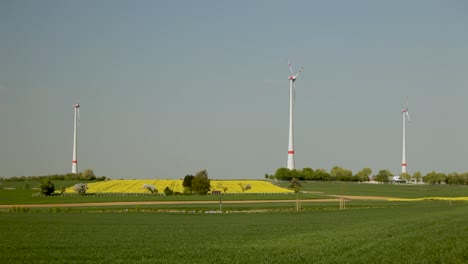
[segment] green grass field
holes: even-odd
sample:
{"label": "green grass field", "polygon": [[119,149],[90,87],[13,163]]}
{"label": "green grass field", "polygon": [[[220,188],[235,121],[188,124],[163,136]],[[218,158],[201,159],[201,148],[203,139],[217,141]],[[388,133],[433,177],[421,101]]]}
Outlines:
{"label": "green grass field", "polygon": [[468,212],[468,202],[459,202],[452,205],[442,201],[425,201],[421,202],[386,205],[382,203],[379,208],[363,208],[352,210],[335,210],[292,212],[238,213],[209,214],[205,213],[105,212],[17,213],[0,213],[0,263],[466,263],[468,259],[468,223],[466,219]]}
{"label": "green grass field", "polygon": [[[318,195],[347,195],[370,196],[379,196],[403,198],[443,197],[468,197],[468,186],[464,185],[440,185],[418,184],[373,184],[346,182],[303,182],[301,191],[317,192]],[[281,183],[282,186],[287,186],[289,183]]]}
{"label": "green grass field", "polygon": [[[0,205],[30,204],[32,208],[0,208],[0,263],[268,263],[468,263],[468,221],[468,201],[456,200],[451,201],[435,200],[403,202],[397,201],[356,200],[348,201],[345,210],[339,210],[339,202],[301,202],[301,212],[295,212],[295,194],[272,195],[222,195],[224,213],[209,213],[219,209],[219,203],[204,204],[120,205],[110,205],[94,207],[86,204],[92,202],[143,201],[219,201],[219,196],[153,196],[149,195],[101,196],[55,196],[51,197],[35,196],[34,183],[24,188],[24,183],[10,183],[12,188],[3,184],[0,190]],[[382,185],[332,182],[311,182],[303,184],[301,199],[329,198],[338,195],[380,196],[401,198],[468,197],[468,186],[428,185]],[[32,204],[83,203],[80,207],[33,208]],[[291,202],[261,203],[255,200],[287,200]],[[254,199],[254,203],[227,203]]]}

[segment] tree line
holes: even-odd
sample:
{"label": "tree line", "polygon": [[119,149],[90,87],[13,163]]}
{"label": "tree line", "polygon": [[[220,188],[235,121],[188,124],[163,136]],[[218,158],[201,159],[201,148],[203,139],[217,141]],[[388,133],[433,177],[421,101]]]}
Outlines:
{"label": "tree line", "polygon": [[44,181],[48,180],[53,181],[61,181],[65,180],[80,181],[99,181],[108,180],[108,177],[104,176],[97,177],[92,169],[87,169],[82,172],[75,174],[71,173],[63,174],[57,174],[42,176],[19,176],[21,177],[16,176],[8,178],[0,177],[0,181],[9,182],[14,182],[35,181]]}
{"label": "tree line", "polygon": [[[366,182],[372,180],[383,183],[392,182],[395,175],[391,173],[391,171],[386,169],[380,170],[376,174],[372,175],[372,170],[369,168],[364,168],[354,174],[351,170],[343,168],[339,166],[333,166],[330,171],[322,168],[314,169],[307,167],[300,170],[289,170],[288,168],[282,167],[277,169],[274,175],[265,174],[265,179],[283,181],[290,181],[294,178],[303,181],[338,181],[361,182]],[[417,171],[412,174],[408,173],[402,173],[398,175],[403,180],[407,182],[423,182],[431,184],[445,184],[468,185],[468,172],[461,173],[453,172],[448,174],[434,171],[430,172],[425,175],[418,171]]]}

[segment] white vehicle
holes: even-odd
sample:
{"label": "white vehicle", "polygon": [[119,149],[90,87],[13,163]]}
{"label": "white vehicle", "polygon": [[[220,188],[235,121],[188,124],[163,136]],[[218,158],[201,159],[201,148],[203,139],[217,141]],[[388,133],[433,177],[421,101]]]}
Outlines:
{"label": "white vehicle", "polygon": [[405,182],[407,181],[399,176],[393,176],[392,179],[393,182],[396,183],[407,183]]}

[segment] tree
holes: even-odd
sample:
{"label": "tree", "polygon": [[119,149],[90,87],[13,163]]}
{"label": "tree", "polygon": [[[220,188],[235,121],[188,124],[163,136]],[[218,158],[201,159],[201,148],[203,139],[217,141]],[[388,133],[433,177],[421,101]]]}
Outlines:
{"label": "tree", "polygon": [[208,174],[206,170],[200,170],[195,176],[192,181],[192,191],[193,191],[199,194],[207,194],[210,189],[210,179],[208,178]]}
{"label": "tree", "polygon": [[192,189],[192,182],[194,178],[194,176],[192,175],[186,175],[183,180],[183,187],[188,189],[191,193]]}
{"label": "tree", "polygon": [[321,180],[325,181],[330,179],[330,175],[326,169],[321,168],[314,170],[314,180]]}
{"label": "tree", "polygon": [[54,183],[49,180],[43,180],[40,186],[41,192],[42,194],[47,196],[51,196],[55,190],[55,188]]}
{"label": "tree", "polygon": [[424,181],[431,184],[441,184],[442,182],[446,182],[447,178],[447,176],[443,173],[438,173],[434,171],[433,171],[429,173],[423,178],[423,182]]}
{"label": "tree", "polygon": [[217,188],[222,189],[224,194],[225,192],[226,194],[226,192],[229,188],[227,186],[223,186],[220,182],[217,186]]}
{"label": "tree", "polygon": [[87,184],[85,183],[78,183],[74,185],[74,190],[80,194],[83,195],[85,194],[88,188]]}
{"label": "tree", "polygon": [[439,173],[437,174],[438,184],[441,184],[442,182],[447,183],[447,175],[444,173]]}
{"label": "tree", "polygon": [[291,175],[290,170],[288,168],[282,167],[283,168],[278,168],[275,173],[275,178],[280,181],[288,181],[292,178]]}
{"label": "tree", "polygon": [[416,181],[416,183],[420,182],[422,178],[421,172],[419,171],[417,171],[413,173],[413,177]]}
{"label": "tree", "polygon": [[240,188],[241,186],[242,193],[243,193],[247,190],[251,189],[251,185],[249,184],[244,185],[241,183],[239,183]]}
{"label": "tree", "polygon": [[382,182],[385,183],[389,182],[390,178],[392,175],[392,173],[388,170],[380,170],[377,175],[374,176],[374,180],[378,182]]}
{"label": "tree", "polygon": [[307,181],[314,180],[314,172],[312,168],[307,167],[302,169],[302,173],[301,173],[304,179],[305,180]]}
{"label": "tree", "polygon": [[229,189],[228,188],[227,186],[223,186],[221,187],[223,191],[223,193],[227,193],[225,192]]}
{"label": "tree", "polygon": [[331,169],[330,174],[331,178],[341,181],[352,181],[352,171],[350,170],[348,170],[338,166],[335,166]]}
{"label": "tree", "polygon": [[304,178],[304,177],[301,170],[291,169],[293,170],[290,170],[289,176],[287,180],[289,181],[293,179],[294,178],[298,178],[299,180],[303,180]]}
{"label": "tree", "polygon": [[143,189],[144,189],[152,194],[157,194],[158,192],[158,191],[154,185],[148,184],[144,184]]}
{"label": "tree", "polygon": [[372,173],[372,170],[369,168],[363,168],[363,169],[356,173],[357,180],[360,182],[370,181],[369,180],[369,178]]}
{"label": "tree", "polygon": [[460,174],[460,176],[464,185],[468,185],[468,172],[467,172]]}
{"label": "tree", "polygon": [[407,182],[409,182],[411,179],[412,178],[411,174],[407,173],[402,173],[401,172],[400,177],[406,181]]}
{"label": "tree", "polygon": [[166,187],[163,192],[165,192],[163,193],[167,196],[173,195],[174,193],[174,191],[173,190],[168,187],[170,186],[166,186]]}
{"label": "tree", "polygon": [[447,174],[447,181],[446,179],[447,184],[456,184],[454,185],[464,184],[463,179],[458,173],[454,172]]}
{"label": "tree", "polygon": [[293,178],[290,182],[290,186],[288,186],[296,192],[294,193],[298,193],[300,189],[302,186],[299,179],[298,178]]}
{"label": "tree", "polygon": [[96,177],[93,170],[91,169],[88,169],[84,170],[81,174],[81,175],[83,179],[84,180],[88,180],[93,181],[91,180],[96,180]]}

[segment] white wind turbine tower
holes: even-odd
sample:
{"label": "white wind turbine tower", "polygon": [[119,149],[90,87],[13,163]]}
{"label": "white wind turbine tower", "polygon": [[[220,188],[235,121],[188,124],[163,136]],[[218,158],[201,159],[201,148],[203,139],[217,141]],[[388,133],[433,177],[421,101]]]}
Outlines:
{"label": "white wind turbine tower", "polygon": [[77,120],[78,120],[80,116],[79,113],[79,109],[80,105],[79,104],[75,104],[73,105],[74,109],[74,130],[73,149],[73,153],[72,168],[72,172],[73,174],[77,174],[78,173],[77,162]]}
{"label": "white wind turbine tower", "polygon": [[410,119],[408,111],[408,100],[406,103],[406,107],[402,110],[403,124],[403,135],[402,154],[402,173],[406,173],[407,171],[406,152],[406,119],[407,119],[409,123]]}
{"label": "white wind turbine tower", "polygon": [[288,155],[287,168],[291,170],[295,169],[294,152],[294,126],[293,115],[294,111],[295,91],[295,82],[297,78],[302,71],[303,67],[295,74],[290,63],[289,62],[289,67],[291,74],[289,77],[290,85],[290,106],[289,127],[289,134]]}

